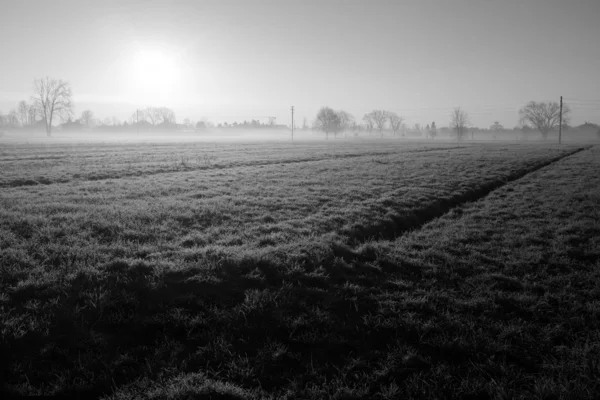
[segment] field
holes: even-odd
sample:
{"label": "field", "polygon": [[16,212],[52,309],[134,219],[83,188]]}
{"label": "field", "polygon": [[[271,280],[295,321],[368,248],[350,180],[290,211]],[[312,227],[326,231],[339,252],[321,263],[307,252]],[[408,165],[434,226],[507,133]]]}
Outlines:
{"label": "field", "polygon": [[596,398],[600,385],[600,148],[584,145],[469,144],[403,143],[391,140],[355,142],[341,141],[282,143],[10,144],[0,145],[0,359],[4,391],[10,394],[79,396],[83,398],[345,399],[446,398]]}

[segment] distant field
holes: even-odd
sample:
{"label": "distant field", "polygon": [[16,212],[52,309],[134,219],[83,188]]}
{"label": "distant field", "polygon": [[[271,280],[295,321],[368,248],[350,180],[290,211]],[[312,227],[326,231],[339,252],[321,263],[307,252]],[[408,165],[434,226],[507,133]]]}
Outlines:
{"label": "distant field", "polygon": [[176,144],[14,145],[0,147],[0,346],[7,390],[24,394],[81,394],[85,397],[142,398],[182,398],[192,394],[228,398],[426,398],[503,395],[508,398],[577,394],[582,399],[597,393],[598,364],[594,357],[600,349],[598,291],[600,212],[600,150],[578,146],[406,144],[390,141],[357,143],[340,141],[333,143]]}

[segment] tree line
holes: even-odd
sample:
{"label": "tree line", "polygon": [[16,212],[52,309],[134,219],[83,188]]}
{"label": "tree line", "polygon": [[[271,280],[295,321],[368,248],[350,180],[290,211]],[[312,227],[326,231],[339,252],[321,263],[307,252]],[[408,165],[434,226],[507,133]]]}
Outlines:
{"label": "tree line", "polygon": [[[95,119],[92,110],[84,110],[76,121],[72,121],[74,107],[71,87],[66,81],[45,77],[33,81],[33,94],[29,102],[23,101],[18,103],[17,108],[4,115],[0,114],[0,127],[25,127],[43,123],[47,136],[51,136],[54,121],[58,118],[67,121],[67,126],[82,127],[107,127],[148,126],[154,128],[177,128],[175,113],[172,109],[165,107],[150,107],[136,110],[129,119],[121,124],[115,117],[102,121]],[[336,110],[325,106],[320,108],[313,123],[313,129],[323,131],[327,140],[330,134],[335,135],[352,133],[357,136],[360,131],[377,132],[382,137],[386,129],[395,136],[404,135],[406,130],[403,117],[394,112],[385,110],[374,110],[364,115],[362,119],[363,124],[358,124],[353,115],[343,110]],[[571,108],[564,103],[562,107],[556,102],[541,102],[531,101],[519,110],[519,120],[523,127],[539,131],[545,141],[550,132],[556,129],[560,123],[566,128],[570,122]],[[454,137],[460,142],[466,137],[470,123],[468,112],[458,107],[451,112],[449,126]],[[281,127],[274,124],[274,119],[270,119],[268,126],[255,120],[229,124],[219,124],[218,128],[238,128]],[[439,133],[434,121],[423,128],[416,123],[414,129],[432,139]],[[209,127],[208,121],[198,121],[195,125],[190,119],[184,119],[183,127],[199,130]],[[305,119],[303,128],[307,128]]]}
{"label": "tree line", "polygon": [[[356,134],[362,131],[370,133],[377,131],[382,138],[385,130],[391,131],[394,136],[404,135],[406,128],[403,117],[394,112],[383,110],[373,110],[362,117],[363,125],[358,124],[350,113],[343,110],[337,111],[327,106],[320,108],[313,123],[313,129],[324,132],[327,140],[332,133],[336,137],[340,133],[352,132]],[[525,130],[537,130],[542,134],[543,140],[547,139],[549,133],[557,128],[562,121],[563,128],[567,128],[570,121],[571,108],[563,103],[562,112],[558,102],[541,102],[531,101],[519,110],[519,120]],[[468,113],[460,107],[455,107],[450,116],[449,127],[451,135],[459,141],[463,140],[467,137],[468,129],[471,124]],[[419,124],[415,124],[413,130],[433,139],[439,134],[434,121],[423,129]],[[504,129],[496,121],[494,126]],[[600,129],[597,135],[600,139]]]}

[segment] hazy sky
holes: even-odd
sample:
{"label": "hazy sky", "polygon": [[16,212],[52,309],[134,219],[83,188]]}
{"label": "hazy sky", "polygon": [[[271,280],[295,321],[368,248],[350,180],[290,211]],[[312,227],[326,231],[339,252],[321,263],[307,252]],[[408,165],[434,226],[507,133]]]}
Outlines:
{"label": "hazy sky", "polygon": [[289,107],[295,105],[298,126],[305,115],[311,121],[321,105],[347,110],[360,119],[364,113],[377,108],[392,110],[405,117],[408,123],[447,125],[451,108],[461,106],[470,114],[473,125],[486,127],[496,120],[510,128],[518,123],[517,109],[530,100],[558,100],[560,94],[571,101],[574,123],[600,122],[600,0],[345,0],[168,1],[2,0],[0,19],[2,54],[0,61],[0,111],[7,112],[20,100],[30,98],[33,78],[50,76],[71,82],[77,114],[89,107],[99,117],[127,118],[138,108],[164,105],[175,110],[179,122],[185,118],[237,121],[265,116],[277,116],[277,123],[290,124]]}

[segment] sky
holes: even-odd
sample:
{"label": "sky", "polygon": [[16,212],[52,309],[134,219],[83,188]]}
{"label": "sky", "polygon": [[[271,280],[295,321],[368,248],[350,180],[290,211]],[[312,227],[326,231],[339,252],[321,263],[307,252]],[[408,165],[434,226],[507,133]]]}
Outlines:
{"label": "sky", "polygon": [[358,119],[373,109],[391,110],[404,117],[407,125],[436,123],[438,127],[449,125],[451,109],[459,106],[469,114],[472,126],[487,127],[497,120],[509,129],[518,124],[518,109],[530,101],[558,101],[561,95],[573,110],[572,125],[600,121],[600,0],[260,0],[217,0],[175,1],[2,0],[0,35],[3,44],[0,65],[0,112],[9,112],[21,100],[30,100],[34,79],[48,76],[70,82],[77,117],[88,108],[99,118],[116,117],[125,121],[139,108],[164,106],[173,109],[179,122],[185,118],[232,122],[276,116],[278,124],[290,124],[290,106],[294,106],[297,126],[305,116],[310,124],[321,105],[348,111]]}

